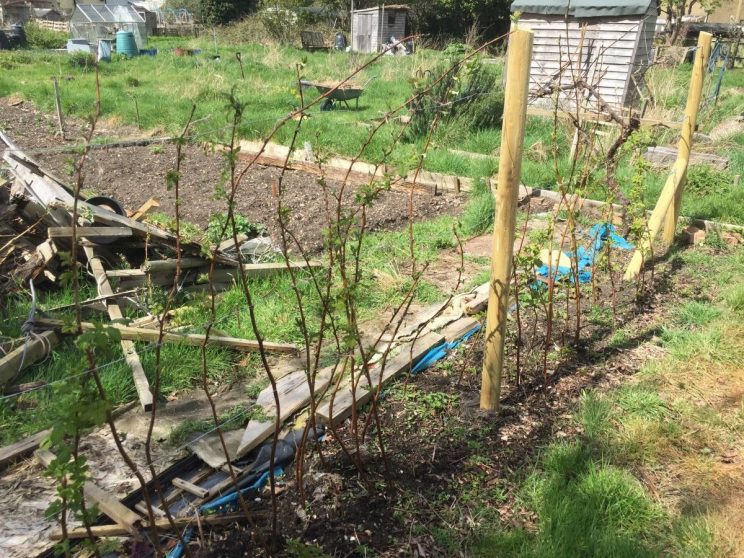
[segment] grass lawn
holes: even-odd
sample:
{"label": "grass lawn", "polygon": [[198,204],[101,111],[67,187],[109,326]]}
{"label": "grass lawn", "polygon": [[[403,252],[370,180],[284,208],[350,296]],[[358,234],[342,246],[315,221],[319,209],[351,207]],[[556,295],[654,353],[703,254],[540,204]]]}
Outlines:
{"label": "grass lawn", "polygon": [[[523,516],[534,517],[534,522],[524,528],[487,529],[474,543],[472,556],[551,556],[555,557],[598,556],[632,557],[645,556],[740,556],[744,549],[739,526],[743,503],[737,496],[744,487],[738,462],[744,436],[744,407],[741,399],[742,367],[744,363],[744,331],[740,325],[744,306],[744,251],[704,246],[672,256],[693,277],[678,287],[679,302],[667,310],[663,324],[650,341],[656,349],[635,376],[610,389],[585,390],[572,417],[554,430],[576,433],[562,438],[555,436],[541,451],[535,467],[524,471],[515,501]],[[615,335],[618,346],[640,332],[618,330]]]}
{"label": "grass lawn", "polygon": [[[296,76],[317,81],[342,79],[372,59],[371,55],[307,52],[288,46],[219,44],[216,52],[210,39],[152,38],[149,46],[160,49],[157,57],[144,56],[100,65],[103,119],[139,126],[144,130],[176,133],[182,128],[193,103],[196,107],[198,139],[208,141],[224,138],[227,115],[226,96],[234,87],[238,97],[248,105],[239,135],[251,139],[267,137],[279,120],[300,105]],[[423,49],[408,57],[383,57],[352,79],[366,87],[358,110],[321,111],[318,106],[313,107],[298,136],[298,146],[310,141],[316,152],[357,156],[378,119],[407,100],[422,77],[444,67],[445,57],[441,52]],[[73,67],[67,55],[43,51],[0,52],[0,96],[22,95],[51,113],[54,109],[51,75],[59,78],[64,113],[86,117],[94,103],[94,77],[90,69]],[[423,166],[428,170],[475,178],[491,177],[498,169],[499,128],[469,130],[461,126],[442,126],[434,132]],[[569,147],[573,132],[564,122],[554,131],[550,119],[529,117],[527,124],[522,172],[522,183],[537,188],[556,189],[556,172],[565,177],[570,173]],[[682,206],[685,215],[744,224],[741,188],[732,188],[733,177],[744,174],[744,134],[738,133],[717,144],[699,144],[696,148],[730,157],[730,168],[715,177],[722,186],[713,198],[708,192],[691,189]],[[681,119],[691,67],[686,64],[675,68],[652,68],[647,77],[652,98],[646,115],[674,122]],[[386,156],[400,130],[400,124],[385,124],[366,147],[361,159],[373,162],[385,161],[401,174],[414,167],[424,149],[425,138],[398,142]],[[721,122],[733,118],[744,110],[744,70],[725,71],[719,103],[706,105],[699,118],[701,132],[708,132]],[[585,188],[587,196],[605,200],[608,195],[601,157]],[[644,201],[651,208],[666,178],[666,171],[651,171],[645,176]],[[621,188],[628,192],[637,168],[629,151],[620,162],[617,173]],[[674,131],[660,128],[643,138],[648,143],[674,143]],[[291,125],[279,129],[273,140],[289,144],[295,128]],[[197,56],[174,56],[175,46],[203,49]],[[241,52],[246,78],[242,79],[235,53]],[[478,153],[488,158],[472,158],[453,151]],[[305,91],[306,101],[315,97],[315,89]],[[601,139],[605,151],[614,138]],[[500,63],[487,66],[500,75]],[[717,76],[710,77],[709,91]]]}
{"label": "grass lawn", "polygon": [[[87,369],[84,355],[71,340],[67,339],[44,361],[28,369],[12,383],[47,382],[51,385],[17,397],[0,398],[0,446],[48,427],[54,419],[54,409],[59,407],[59,391],[65,384],[64,380]],[[359,319],[363,321],[377,317],[399,304],[412,285],[410,275],[404,271],[410,261],[408,232],[371,233],[364,240],[361,259],[364,275],[358,300]],[[304,343],[297,319],[297,304],[288,275],[281,274],[274,277],[250,280],[251,295],[261,302],[256,307],[258,326],[264,338],[270,341]],[[202,362],[200,348],[178,345],[163,345],[161,391],[164,395],[201,386]],[[207,351],[209,380],[216,385],[226,385],[239,380],[248,381],[264,373],[257,355],[246,355],[210,346]],[[130,368],[122,359],[119,346],[109,346],[107,350],[96,353],[102,380],[111,404],[118,405],[137,399]],[[441,251],[455,248],[454,221],[450,216],[414,225],[416,255],[420,265],[433,261]],[[254,338],[242,289],[236,286],[220,295],[217,301],[214,326],[231,336],[250,339]],[[178,300],[179,313],[168,327],[189,326],[192,332],[200,334],[211,320],[210,301],[205,294],[184,296]],[[21,327],[29,310],[29,298],[23,294],[7,301],[0,313],[0,335],[6,338],[21,337]],[[320,311],[320,303],[309,274],[299,274],[299,287],[306,310],[311,314]],[[40,294],[39,309],[45,309],[72,303],[72,292],[68,289]],[[423,279],[416,290],[415,301],[422,304],[433,303],[447,297],[433,284]],[[143,365],[152,383],[155,367],[155,344],[137,343]],[[156,288],[147,295],[147,305],[153,307],[165,300],[166,291]],[[94,284],[82,280],[81,299],[96,297]],[[138,315],[131,311],[128,317],[133,318]]]}

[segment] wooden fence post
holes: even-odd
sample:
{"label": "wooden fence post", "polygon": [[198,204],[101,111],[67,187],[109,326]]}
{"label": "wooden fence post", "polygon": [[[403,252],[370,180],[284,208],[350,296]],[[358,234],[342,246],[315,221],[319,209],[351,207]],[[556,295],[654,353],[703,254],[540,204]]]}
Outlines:
{"label": "wooden fence post", "polygon": [[480,405],[482,409],[497,410],[499,405],[504,351],[504,344],[515,231],[517,199],[521,169],[533,35],[531,31],[517,28],[510,34],[508,54],[504,111],[500,152],[496,211],[493,238],[490,287],[487,316],[486,341],[482,378]]}
{"label": "wooden fence post", "polygon": [[[685,112],[685,117],[678,146],[678,160],[685,160],[685,175],[691,152],[692,145],[702,93],[706,68],[711,51],[712,34],[701,31],[699,36]],[[685,176],[682,180],[676,191],[672,207],[667,212],[662,240],[669,246],[673,243],[677,223],[680,213],[681,200],[685,185]]]}
{"label": "wooden fence post", "polygon": [[668,246],[672,244],[680,211],[681,201],[691,151],[694,132],[702,93],[705,70],[711,50],[712,34],[700,32],[691,79],[684,119],[682,124],[681,135],[678,145],[678,155],[650,217],[648,223],[648,237],[642,241],[633,256],[624,276],[625,280],[632,280],[640,273],[646,254],[651,251],[653,242],[663,225],[664,228],[663,241]]}

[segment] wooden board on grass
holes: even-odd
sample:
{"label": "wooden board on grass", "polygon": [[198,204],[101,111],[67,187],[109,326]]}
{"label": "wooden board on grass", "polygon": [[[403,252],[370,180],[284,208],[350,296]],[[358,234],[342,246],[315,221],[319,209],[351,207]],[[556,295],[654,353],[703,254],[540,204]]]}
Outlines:
{"label": "wooden board on grass", "polygon": [[[265,420],[255,419],[250,420],[243,434],[237,453],[238,457],[245,455],[275,433],[276,423],[275,418],[277,413],[274,395],[270,385],[259,394],[256,402],[263,410],[269,419]],[[311,395],[306,373],[303,369],[292,373],[277,382],[277,390],[279,398],[279,418],[280,424],[295,413],[309,404]],[[318,372],[315,379],[314,388],[314,393],[322,393],[329,385],[335,367],[331,366],[323,369]]]}
{"label": "wooden board on grass", "polygon": [[0,449],[0,467],[1,467],[34,451],[38,448],[43,440],[51,433],[51,429],[47,429],[25,438],[15,443]]}
{"label": "wooden board on grass", "polygon": [[[127,326],[119,323],[110,323],[105,326],[116,329],[123,340],[149,342],[180,343],[195,346],[201,346],[206,340],[207,345],[223,346],[241,351],[259,351],[259,345],[257,340],[253,340],[212,335],[207,338],[204,334],[189,334],[163,333],[162,339],[158,330]],[[299,350],[297,345],[289,343],[279,343],[263,341],[263,349],[268,352],[296,354]],[[65,325],[63,321],[43,318],[36,321],[36,326],[59,330]],[[96,330],[96,325],[88,322],[81,322],[82,331],[92,331]]]}
{"label": "wooden board on grass", "polygon": [[320,420],[328,424],[337,424],[351,416],[354,405],[360,407],[371,400],[379,385],[383,386],[403,373],[409,370],[430,350],[444,343],[445,339],[440,333],[430,332],[413,341],[402,344],[398,353],[393,358],[388,357],[383,370],[380,362],[376,363],[370,373],[371,387],[365,378],[360,380],[356,390],[349,386],[342,388],[324,400],[318,408],[316,414]]}

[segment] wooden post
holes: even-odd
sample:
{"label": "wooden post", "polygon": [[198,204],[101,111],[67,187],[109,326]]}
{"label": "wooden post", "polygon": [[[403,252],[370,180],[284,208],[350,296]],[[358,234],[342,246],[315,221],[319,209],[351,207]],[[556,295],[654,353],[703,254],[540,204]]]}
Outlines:
{"label": "wooden post", "polygon": [[[143,411],[148,412],[152,409],[153,397],[148,380],[133,341],[122,339],[120,343],[126,362],[131,368],[135,386]],[[120,320],[124,318],[120,308],[115,299],[110,298],[114,293],[109,282],[101,259],[97,257],[93,248],[89,247],[83,247],[92,272],[96,280],[99,295],[108,297],[106,304],[108,315],[113,320]]]}
{"label": "wooden post", "polygon": [[64,119],[62,110],[57,77],[52,77],[53,86],[55,98],[56,109],[58,122],[59,132],[62,138],[65,139],[65,132]]}
{"label": "wooden post", "polygon": [[738,57],[738,52],[740,44],[742,37],[741,26],[742,18],[744,15],[744,0],[739,0],[737,7],[737,10],[733,24],[739,27],[734,45],[732,47],[731,52],[731,56],[729,64],[729,69],[733,69],[735,67],[736,61]]}
{"label": "wooden post", "polygon": [[509,288],[511,273],[516,217],[516,208],[518,195],[526,115],[528,86],[533,38],[532,31],[515,28],[509,39],[505,99],[498,176],[497,202],[493,238],[491,272],[487,318],[486,343],[483,367],[480,407],[489,410],[497,410],[499,406]]}
{"label": "wooden post", "polygon": [[632,280],[640,273],[645,257],[651,250],[653,242],[663,225],[664,229],[663,241],[669,246],[673,241],[679,215],[681,200],[692,144],[692,139],[701,97],[705,67],[710,53],[712,34],[701,32],[699,38],[688,96],[687,104],[678,147],[678,155],[648,222],[648,235],[635,252],[624,275],[625,280]]}
{"label": "wooden post", "polygon": [[[686,171],[689,160],[702,92],[706,66],[710,56],[712,35],[702,31],[699,36],[685,112],[685,117],[683,123],[681,137],[678,144],[678,161],[684,160],[684,175]],[[673,242],[677,223],[680,213],[681,200],[685,183],[685,176],[681,182],[675,193],[673,203],[666,215],[663,236],[664,243],[670,246]]]}

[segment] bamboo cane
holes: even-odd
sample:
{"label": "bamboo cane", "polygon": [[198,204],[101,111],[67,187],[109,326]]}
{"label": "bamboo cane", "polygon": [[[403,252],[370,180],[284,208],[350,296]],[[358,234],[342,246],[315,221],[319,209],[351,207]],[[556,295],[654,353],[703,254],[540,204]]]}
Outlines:
{"label": "bamboo cane", "polygon": [[676,225],[679,215],[681,200],[692,144],[692,139],[696,123],[702,91],[705,68],[710,53],[712,34],[701,32],[699,38],[692,74],[680,140],[678,144],[678,155],[648,222],[648,234],[634,254],[624,276],[624,280],[633,280],[640,272],[646,255],[651,253],[653,242],[663,225],[664,229],[663,240],[667,246],[673,242]]}
{"label": "bamboo cane", "polygon": [[503,363],[509,284],[511,273],[516,217],[516,207],[520,176],[526,114],[528,86],[533,38],[533,32],[523,29],[516,29],[510,34],[509,43],[504,110],[498,179],[497,200],[493,239],[490,286],[487,316],[486,343],[482,375],[480,407],[489,410],[497,410],[499,404]]}

